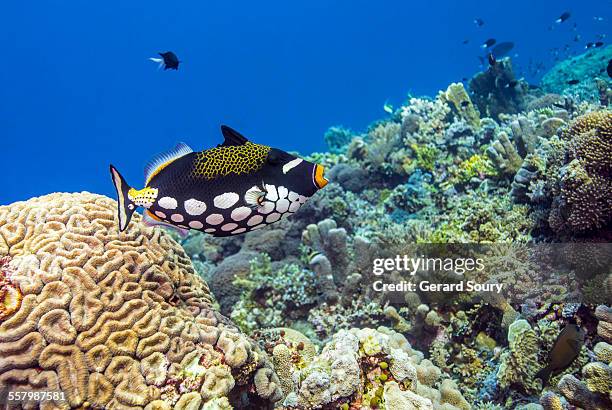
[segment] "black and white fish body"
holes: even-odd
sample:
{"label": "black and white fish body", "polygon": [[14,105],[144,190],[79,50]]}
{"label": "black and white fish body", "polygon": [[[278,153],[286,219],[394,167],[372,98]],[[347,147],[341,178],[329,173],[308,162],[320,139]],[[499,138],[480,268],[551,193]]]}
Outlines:
{"label": "black and white fish body", "polygon": [[118,196],[119,229],[125,230],[135,209],[139,207],[145,208],[143,222],[148,226],[161,225],[173,228],[184,235],[192,228],[216,236],[230,236],[262,228],[294,213],[313,195],[327,184],[322,166],[307,161],[281,150],[267,146],[253,143],[229,127],[223,126],[224,143],[210,149],[194,153],[186,144],[180,144],[171,151],[154,159],[145,169],[145,188],[138,190],[130,187],[116,169],[111,164],[111,174]]}

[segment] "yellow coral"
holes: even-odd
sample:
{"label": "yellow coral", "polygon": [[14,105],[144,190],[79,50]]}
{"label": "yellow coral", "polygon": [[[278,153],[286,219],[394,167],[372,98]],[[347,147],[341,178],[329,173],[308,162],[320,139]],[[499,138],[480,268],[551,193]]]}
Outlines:
{"label": "yellow coral", "polygon": [[472,102],[462,83],[453,83],[448,86],[447,91],[439,93],[442,99],[451,103],[459,114],[464,121],[476,129],[480,128],[480,117],[479,113]]}

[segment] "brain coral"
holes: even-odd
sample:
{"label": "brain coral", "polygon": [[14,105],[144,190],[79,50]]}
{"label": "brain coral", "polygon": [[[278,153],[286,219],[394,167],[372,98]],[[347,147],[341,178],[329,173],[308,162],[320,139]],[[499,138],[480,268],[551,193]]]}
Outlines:
{"label": "brain coral", "polygon": [[17,309],[0,318],[0,386],[37,390],[61,389],[66,395],[66,401],[47,408],[92,407],[121,408],[186,408],[196,404],[228,398],[238,407],[247,398],[259,408],[266,408],[269,402],[279,399],[278,379],[269,369],[266,357],[225,318],[213,309],[207,284],[197,276],[182,248],[163,232],[132,223],[125,233],[119,233],[115,216],[116,203],[105,197],[88,193],[72,194],[57,193],[0,207],[0,257],[10,258],[10,270],[2,269],[3,286],[18,289],[23,297]]}

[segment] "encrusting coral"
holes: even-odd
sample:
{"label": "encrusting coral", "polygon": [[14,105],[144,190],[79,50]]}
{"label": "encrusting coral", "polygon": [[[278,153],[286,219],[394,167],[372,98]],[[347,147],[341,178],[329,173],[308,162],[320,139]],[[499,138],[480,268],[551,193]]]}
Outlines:
{"label": "encrusting coral", "polygon": [[[160,230],[140,227],[137,217],[124,234],[117,231],[116,203],[105,197],[88,193],[72,194],[57,193],[0,207],[0,254],[4,255],[2,263],[3,315],[0,321],[0,386],[16,389],[41,390],[60,390],[66,393],[66,401],[55,404],[61,408],[77,407],[136,408],[199,408],[201,404],[222,400],[239,396],[262,409],[281,397],[280,385],[264,353],[224,317],[213,309],[213,300],[206,283],[197,276],[188,258],[180,246]],[[18,290],[24,295],[21,304],[8,302],[7,286]]]}

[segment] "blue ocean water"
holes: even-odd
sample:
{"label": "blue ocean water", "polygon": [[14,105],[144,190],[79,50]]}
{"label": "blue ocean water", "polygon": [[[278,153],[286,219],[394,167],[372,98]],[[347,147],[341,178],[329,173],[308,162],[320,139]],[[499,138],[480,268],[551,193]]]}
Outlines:
{"label": "blue ocean water", "polygon": [[[383,103],[399,104],[409,95],[432,95],[452,82],[471,77],[479,68],[480,44],[489,37],[517,44],[511,54],[517,71],[536,84],[539,74],[529,72],[530,62],[550,67],[554,61],[554,49],[569,45],[569,53],[582,51],[586,42],[596,41],[599,34],[610,34],[611,0],[555,1],[549,0],[481,1],[384,1],[346,0],[197,2],[127,1],[86,2],[57,0],[41,2],[1,2],[0,7],[0,39],[3,59],[0,68],[0,133],[2,140],[2,167],[0,205],[55,191],[88,191],[114,195],[107,164],[114,163],[132,185],[139,187],[144,166],[150,157],[182,140],[198,150],[220,143],[219,124],[229,124],[255,141],[305,153],[326,149],[322,135],[329,126],[340,124],[358,131],[384,114]],[[147,59],[166,49],[176,52],[183,63],[177,72],[159,70]],[[562,25],[553,22],[565,10],[573,15]],[[486,22],[480,29],[472,22],[477,16]],[[572,41],[578,33],[581,41]]]}

